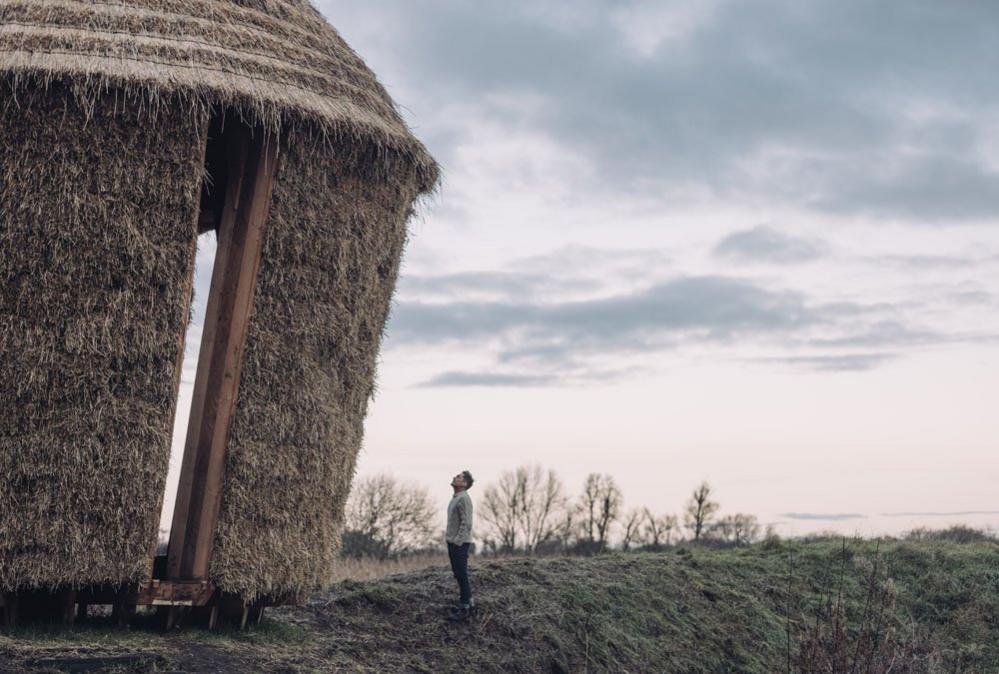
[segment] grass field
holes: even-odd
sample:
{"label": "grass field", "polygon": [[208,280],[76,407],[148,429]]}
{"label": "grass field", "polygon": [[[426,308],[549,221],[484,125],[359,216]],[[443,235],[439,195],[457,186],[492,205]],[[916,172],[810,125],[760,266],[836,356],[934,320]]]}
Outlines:
{"label": "grass field", "polygon": [[[473,561],[473,577],[481,609],[475,622],[454,626],[443,619],[456,591],[443,559],[409,560],[408,565],[433,565],[377,580],[347,580],[303,606],[271,610],[264,624],[248,632],[212,634],[192,629],[165,636],[139,628],[124,632],[96,626],[56,631],[24,630],[0,637],[0,671],[41,671],[29,663],[71,654],[90,656],[130,655],[129,667],[139,671],[390,672],[779,672],[803,670],[802,642],[851,656],[867,652],[856,644],[871,632],[890,646],[898,665],[889,671],[999,673],[999,546],[994,542],[843,542],[822,540],[717,550],[680,548],[661,553],[616,553],[590,558],[558,558]],[[353,569],[359,578],[378,572],[372,564]],[[862,657],[858,671],[879,671]],[[842,603],[843,615],[829,607]]]}

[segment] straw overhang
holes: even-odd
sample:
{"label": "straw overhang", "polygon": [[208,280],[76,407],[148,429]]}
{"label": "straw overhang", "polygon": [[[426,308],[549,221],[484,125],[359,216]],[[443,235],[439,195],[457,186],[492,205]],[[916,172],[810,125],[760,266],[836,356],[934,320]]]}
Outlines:
{"label": "straw overhang", "polygon": [[144,100],[150,108],[165,97],[186,97],[199,104],[225,107],[272,128],[305,123],[325,137],[357,140],[373,146],[388,178],[405,164],[419,175],[422,192],[435,187],[439,169],[420,142],[411,134],[384,88],[354,51],[306,0],[262,0],[238,2],[227,0],[0,0],[0,72],[22,87],[37,87],[39,81],[69,80],[91,92],[114,89]]}

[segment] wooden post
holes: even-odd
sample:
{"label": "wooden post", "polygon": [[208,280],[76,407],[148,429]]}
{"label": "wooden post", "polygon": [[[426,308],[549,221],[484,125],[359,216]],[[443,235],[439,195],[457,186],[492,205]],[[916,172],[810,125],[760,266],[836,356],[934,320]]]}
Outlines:
{"label": "wooden post", "polygon": [[249,618],[249,624],[256,625],[262,624],[265,607],[258,603],[250,607],[248,618]]}
{"label": "wooden post", "polygon": [[65,625],[73,625],[77,614],[76,607],[77,592],[74,590],[65,590],[61,597],[61,622]]}
{"label": "wooden post", "polygon": [[19,595],[12,593],[5,596],[5,627],[12,629],[17,627],[19,622]]}
{"label": "wooden post", "polygon": [[118,600],[112,606],[112,620],[117,628],[125,628],[129,627],[136,611],[136,605],[127,600]]}
{"label": "wooden post", "polygon": [[219,512],[226,448],[238,391],[244,346],[253,301],[273,183],[278,165],[278,143],[276,138],[260,130],[252,137],[249,127],[234,124],[228,133],[229,159],[225,202],[218,229],[218,247],[207,309],[188,431],[170,540],[167,564],[167,578],[179,580],[201,580],[207,577]]}
{"label": "wooden post", "polygon": [[162,618],[164,631],[168,632],[178,627],[180,619],[181,608],[176,606],[169,606],[167,607],[163,607]]}

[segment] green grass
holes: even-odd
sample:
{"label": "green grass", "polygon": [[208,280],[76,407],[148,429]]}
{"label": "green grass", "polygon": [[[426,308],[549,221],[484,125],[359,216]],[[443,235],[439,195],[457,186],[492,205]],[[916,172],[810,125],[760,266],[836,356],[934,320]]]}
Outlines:
{"label": "green grass", "polygon": [[263,625],[247,633],[188,630],[165,637],[150,631],[121,632],[96,628],[20,632],[0,637],[0,657],[19,664],[40,651],[157,652],[167,669],[192,670],[403,672],[609,672],[770,673],[786,671],[789,628],[792,634],[791,659],[797,655],[799,641],[833,597],[842,596],[849,625],[855,629],[862,621],[872,567],[892,578],[897,598],[886,624],[904,640],[914,635],[921,649],[932,653],[941,671],[999,673],[999,545],[985,540],[963,544],[945,541],[884,542],[851,541],[822,540],[736,549],[677,549],[662,553],[617,553],[591,558],[562,558],[473,561],[472,572],[480,609],[476,622],[454,626],[443,619],[456,591],[448,570],[441,565],[376,581],[346,581],[304,606],[270,611]]}

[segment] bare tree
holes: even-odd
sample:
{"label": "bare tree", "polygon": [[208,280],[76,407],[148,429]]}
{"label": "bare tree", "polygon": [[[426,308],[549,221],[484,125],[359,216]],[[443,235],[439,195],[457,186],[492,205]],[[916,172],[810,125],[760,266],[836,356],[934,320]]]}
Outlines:
{"label": "bare tree", "polygon": [[519,516],[520,527],[526,550],[531,553],[536,552],[539,547],[548,543],[558,536],[560,528],[562,515],[567,503],[563,484],[554,471],[550,469],[545,473],[539,465],[517,468],[518,480],[524,482],[524,496]]}
{"label": "bare tree", "polygon": [[497,537],[499,551],[510,552],[522,547],[525,551],[532,553],[562,536],[567,501],[562,482],[553,470],[544,471],[540,466],[521,466],[514,470],[503,473],[497,483],[486,488],[482,500],[482,518]]}
{"label": "bare tree", "polygon": [[384,558],[391,555],[411,551],[429,545],[434,539],[435,508],[427,490],[419,486],[401,483],[390,475],[380,474],[357,480],[349,498],[345,515],[342,553],[349,556],[372,556]]}
{"label": "bare tree", "polygon": [[577,504],[567,500],[555,528],[556,533],[549,547],[554,547],[559,548],[563,551],[567,551],[576,541],[579,529],[579,523],[581,520],[581,512]]}
{"label": "bare tree", "polygon": [[755,515],[744,513],[739,513],[734,516],[734,523],[735,543],[742,545],[747,545],[756,542],[760,537],[760,526],[757,518]]}
{"label": "bare tree", "polygon": [[645,530],[643,526],[645,517],[645,511],[635,508],[626,513],[622,521],[622,549],[627,551],[633,547],[639,547],[645,544]]}
{"label": "bare tree", "polygon": [[742,513],[722,517],[714,527],[722,540],[739,545],[749,545],[759,538],[760,529],[757,519],[754,515]]}
{"label": "bare tree", "polygon": [[706,531],[719,507],[718,503],[711,500],[711,486],[706,482],[702,482],[693,492],[684,512],[684,524],[692,533],[695,542],[699,541],[701,537]]}
{"label": "bare tree", "polygon": [[594,543],[599,550],[605,550],[612,525],[619,517],[623,499],[621,492],[610,475],[593,473],[587,476],[581,498],[582,522],[585,537],[589,542]]}
{"label": "bare tree", "polygon": [[523,484],[519,482],[516,474],[508,471],[503,473],[497,483],[486,486],[481,499],[481,518],[489,530],[497,538],[496,546],[500,552],[511,552],[517,549],[518,539],[518,516],[523,498]]}
{"label": "bare tree", "polygon": [[645,543],[654,549],[658,549],[665,545],[669,545],[672,541],[672,535],[678,528],[678,521],[676,515],[671,515],[657,516],[646,507],[643,511],[643,531]]}

